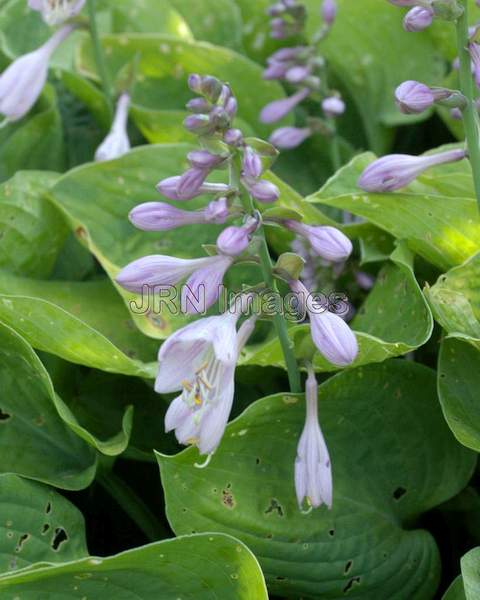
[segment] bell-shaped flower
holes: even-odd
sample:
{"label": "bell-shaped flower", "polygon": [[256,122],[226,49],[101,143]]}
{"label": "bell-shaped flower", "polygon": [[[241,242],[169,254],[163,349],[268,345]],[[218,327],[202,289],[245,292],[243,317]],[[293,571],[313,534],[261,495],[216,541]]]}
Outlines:
{"label": "bell-shaped flower", "polygon": [[306,383],[305,397],[306,401],[306,418],[305,425],[298,444],[295,465],[295,487],[298,504],[301,509],[306,501],[309,508],[307,512],[324,504],[331,510],[332,505],[333,488],[331,464],[328,449],[318,421],[318,387],[313,369],[309,368],[309,373]]}
{"label": "bell-shaped flower", "polygon": [[37,100],[46,82],[48,73],[48,63],[53,53],[58,47],[70,34],[74,30],[73,26],[67,25],[54,33],[47,42],[34,51],[17,58],[0,76],[0,114],[4,115],[5,119],[3,124],[21,119],[33,106]]}
{"label": "bell-shaped flower", "polygon": [[97,162],[116,159],[127,153],[131,147],[127,131],[128,114],[130,103],[130,97],[128,93],[123,93],[118,100],[115,114],[111,129],[108,135],[97,149],[95,155],[95,159]]}
{"label": "bell-shaped flower", "polygon": [[274,101],[266,105],[262,110],[260,116],[260,120],[264,123],[272,123],[278,121],[290,112],[311,93],[310,89],[305,87],[299,90],[290,97]]}
{"label": "bell-shaped flower", "polygon": [[353,363],[358,353],[358,344],[354,333],[341,317],[329,311],[321,302],[317,302],[315,298],[299,280],[289,281],[290,288],[297,294],[300,307],[305,308],[309,315],[312,340],[319,351],[328,361],[334,365],[344,367]]}
{"label": "bell-shaped flower", "polygon": [[461,160],[466,157],[466,151],[459,149],[454,149],[448,151],[436,154],[424,156],[416,156],[397,154],[385,156],[375,161],[366,167],[357,183],[360,188],[368,192],[387,192],[394,191],[406,186],[427,169],[434,166],[453,162]]}
{"label": "bell-shaped flower", "polygon": [[178,443],[196,445],[200,453],[209,455],[207,462],[218,446],[225,430],[231,410],[234,396],[234,374],[238,355],[255,327],[255,317],[250,318],[244,322],[237,333],[236,326],[240,313],[227,312],[219,316],[203,318],[173,333],[163,344],[159,353],[159,369],[155,384],[155,390],[159,393],[181,392],[179,396],[171,402],[165,418],[165,428],[167,432],[174,430]]}
{"label": "bell-shaped flower", "polygon": [[233,262],[233,257],[220,255],[194,259],[184,259],[161,255],[150,255],[134,261],[122,269],[116,278],[116,282],[125,289],[135,293],[142,293],[145,288],[166,289],[177,284],[186,278],[191,277],[182,289],[182,304],[195,306],[197,312],[205,310],[217,300],[220,292],[220,285],[227,270]]}
{"label": "bell-shaped flower", "polygon": [[276,129],[271,135],[269,139],[271,144],[280,149],[292,149],[298,146],[309,137],[310,137],[312,133],[311,129],[307,127],[301,128],[291,126],[287,126]]}
{"label": "bell-shaped flower", "polygon": [[28,0],[28,6],[33,10],[40,12],[45,23],[51,26],[56,26],[77,15],[82,9],[86,0]]}
{"label": "bell-shaped flower", "polygon": [[348,237],[339,230],[330,226],[312,226],[293,220],[287,220],[283,223],[288,229],[307,239],[315,253],[316,254],[326,260],[334,262],[338,262],[346,260],[350,255],[353,249],[352,244]]}

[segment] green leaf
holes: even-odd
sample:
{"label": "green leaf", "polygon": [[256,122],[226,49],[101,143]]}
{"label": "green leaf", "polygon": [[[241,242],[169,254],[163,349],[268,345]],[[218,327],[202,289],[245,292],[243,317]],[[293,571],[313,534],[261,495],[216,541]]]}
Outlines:
{"label": "green leaf", "polygon": [[14,475],[0,475],[0,504],[1,538],[0,551],[0,573],[3,574],[28,567],[34,563],[44,562],[55,563],[65,562],[83,557],[88,554],[86,545],[84,519],[76,507],[51,488],[35,482],[26,480]]}
{"label": "green leaf", "polygon": [[266,577],[270,593],[281,597],[342,598],[349,592],[353,598],[363,599],[400,597],[431,600],[438,584],[440,567],[438,550],[431,534],[415,526],[417,517],[461,491],[468,481],[476,461],[475,455],[458,444],[445,423],[437,403],[434,371],[407,361],[391,361],[344,372],[327,380],[319,387],[320,417],[333,465],[333,508],[330,512],[324,506],[305,515],[298,509],[294,487],[294,464],[298,440],[305,418],[302,397],[286,394],[271,396],[254,403],[237,419],[228,426],[222,442],[207,468],[200,471],[193,465],[198,459],[198,450],[190,448],[175,456],[157,455],[166,498],[168,520],[176,533],[217,530],[234,535],[249,545],[259,560]]}
{"label": "green leaf", "polygon": [[53,594],[60,600],[72,599],[72,591],[80,598],[125,598],[134,597],[140,600],[191,598],[197,600],[211,600],[215,598],[226,600],[268,600],[264,579],[255,557],[244,544],[227,535],[212,533],[205,535],[195,535],[159,542],[124,552],[112,557],[102,558],[91,557],[57,566],[38,565],[33,569],[1,578],[0,585],[2,593],[12,597],[19,596],[24,600],[37,600],[39,595],[47,597]]}
{"label": "green leaf", "polygon": [[42,364],[27,342],[9,327],[0,323],[0,386],[2,393],[0,404],[1,413],[0,426],[0,449],[2,457],[1,471],[5,473],[14,473],[64,489],[73,490],[83,489],[89,485],[94,477],[96,466],[96,457],[94,452],[67,427],[57,414],[54,405],[54,391],[49,377]]}
{"label": "green leaf", "polygon": [[479,401],[480,379],[480,352],[470,344],[455,338],[447,338],[442,343],[439,357],[438,376],[438,394],[446,420],[459,442],[480,453],[480,408]]}
{"label": "green leaf", "polygon": [[[359,345],[359,354],[352,366],[359,366],[374,362],[381,362],[389,358],[405,354],[426,343],[431,336],[433,325],[431,312],[414,276],[411,253],[401,244],[392,255],[391,260],[380,272],[375,285],[352,323]],[[277,338],[254,346],[247,347],[241,355],[239,364],[284,367],[283,353]],[[293,341],[297,354],[301,358],[306,349],[307,355],[313,348],[309,325],[294,325],[289,330],[289,334]],[[319,371],[331,371],[339,369],[317,353],[315,357],[315,368]]]}
{"label": "green leaf", "polygon": [[428,261],[444,270],[461,263],[480,249],[480,225],[470,169],[467,161],[430,169],[409,186],[395,193],[374,194],[364,192],[357,187],[357,181],[364,168],[375,158],[369,152],[355,158],[332,177],[322,189],[307,198],[306,201],[343,209],[362,217],[397,238],[407,240],[409,247]]}
{"label": "green leaf", "polygon": [[440,276],[435,285],[430,288],[427,286],[424,291],[436,320],[442,325],[448,335],[464,339],[480,350],[480,252],[461,265]]}
{"label": "green leaf", "polygon": [[480,546],[470,551],[461,558],[461,568],[466,600],[478,600],[480,593],[480,579],[479,575],[480,553]]}
{"label": "green leaf", "polygon": [[462,576],[458,576],[449,587],[445,593],[442,597],[442,600],[466,600]]}
{"label": "green leaf", "polygon": [[22,275],[36,277],[44,277],[50,274],[68,233],[64,218],[60,211],[45,200],[45,193],[59,179],[57,174],[46,172],[19,172],[10,180],[0,185],[0,268]]}
{"label": "green leaf", "polygon": [[152,368],[142,361],[154,361],[159,344],[151,340],[146,340],[133,326],[126,308],[107,278],[89,282],[39,281],[12,276],[0,271],[0,320],[14,328],[35,348],[54,354],[72,362],[111,372],[147,377],[152,377]]}
{"label": "green leaf", "polygon": [[[187,77],[191,73],[209,74],[229,82],[238,101],[239,108],[238,113],[239,117],[265,138],[272,129],[268,126],[263,125],[257,120],[261,110],[266,103],[285,96],[282,87],[276,82],[264,81],[261,76],[262,68],[243,56],[225,48],[201,42],[191,42],[161,35],[133,34],[106,35],[101,40],[106,53],[107,66],[112,76],[116,76],[121,69],[138,52],[140,56],[139,65],[139,79],[133,92],[133,99],[136,104],[151,109],[178,110],[183,108],[192,95],[187,85]],[[97,78],[92,49],[86,37],[84,42],[79,49],[77,66],[81,73],[92,78]],[[281,121],[286,123],[292,121],[288,119]],[[252,94],[252,85],[256,90]]]}
{"label": "green leaf", "polygon": [[106,4],[112,20],[112,33],[129,32],[170,34],[183,39],[192,40],[193,36],[186,21],[169,0],[142,0],[142,2],[132,2],[132,0],[109,0]]}

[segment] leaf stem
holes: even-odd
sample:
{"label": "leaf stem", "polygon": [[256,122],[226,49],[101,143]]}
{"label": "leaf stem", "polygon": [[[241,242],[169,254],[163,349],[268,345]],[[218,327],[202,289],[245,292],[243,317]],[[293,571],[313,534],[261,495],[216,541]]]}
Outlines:
{"label": "leaf stem", "polygon": [[458,53],[460,61],[460,69],[459,73],[461,90],[467,101],[467,105],[463,111],[463,119],[469,156],[477,200],[480,209],[480,144],[478,124],[478,117],[476,112],[475,97],[475,93],[471,69],[471,59],[468,50],[468,41],[469,37],[468,28],[468,4],[467,0],[460,0],[464,9],[463,13],[457,20],[456,31],[457,29],[457,39]]}
{"label": "leaf stem", "polygon": [[104,52],[100,41],[96,18],[96,0],[87,0],[89,16],[89,26],[97,68],[101,81],[102,86],[110,111],[110,117],[112,117],[113,111],[113,106],[112,87],[108,70],[106,64]]}
{"label": "leaf stem", "polygon": [[170,535],[147,506],[124,481],[114,474],[111,469],[100,469],[97,473],[97,480],[103,488],[107,491],[150,541],[156,541],[170,536]]}
{"label": "leaf stem", "polygon": [[[283,316],[280,312],[276,312],[273,319],[284,357],[288,375],[290,390],[293,394],[302,392],[300,374],[296,358],[294,352],[294,345],[288,334],[287,324]],[[272,291],[278,293],[278,288],[274,277],[271,257],[266,239],[263,224],[257,232],[260,243],[259,253],[260,265],[265,283]],[[240,175],[241,169],[240,156],[237,154],[232,160],[230,164],[230,185],[236,188],[240,191]],[[246,211],[251,214],[255,209],[252,198],[249,194],[240,194],[241,199]]]}

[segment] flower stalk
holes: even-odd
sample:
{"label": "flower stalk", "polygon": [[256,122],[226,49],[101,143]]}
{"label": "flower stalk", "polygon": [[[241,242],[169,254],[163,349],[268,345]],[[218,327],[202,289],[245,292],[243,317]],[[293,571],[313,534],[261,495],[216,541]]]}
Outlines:
{"label": "flower stalk", "polygon": [[460,83],[460,88],[466,99],[466,105],[462,112],[469,157],[478,205],[480,211],[480,141],[477,111],[475,103],[475,93],[474,84],[471,71],[471,59],[468,49],[469,34],[468,19],[468,4],[467,0],[459,0],[463,8],[463,12],[458,18],[456,24],[457,42],[460,65],[459,75]]}
{"label": "flower stalk", "polygon": [[103,89],[109,108],[111,115],[113,114],[113,104],[112,87],[108,70],[106,64],[104,52],[100,40],[96,18],[96,0],[87,0],[90,24],[90,31],[94,52],[95,60]]}

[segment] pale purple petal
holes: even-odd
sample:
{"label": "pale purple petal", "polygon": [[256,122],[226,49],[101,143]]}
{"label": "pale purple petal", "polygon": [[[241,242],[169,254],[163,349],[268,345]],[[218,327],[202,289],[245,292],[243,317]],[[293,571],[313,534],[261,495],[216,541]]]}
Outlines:
{"label": "pale purple petal", "polygon": [[303,101],[311,92],[309,88],[303,88],[288,98],[286,98],[274,101],[266,105],[261,112],[260,119],[263,123],[272,123],[281,119],[294,109],[296,105]]}
{"label": "pale purple petal", "polygon": [[211,258],[216,259],[205,266],[195,271],[191,276],[183,287],[182,292],[182,311],[192,314],[197,314],[205,311],[217,301],[219,296],[224,275],[233,262],[231,257],[219,255]]}
{"label": "pale purple petal", "polygon": [[311,326],[311,333],[313,341],[319,351],[328,361],[337,366],[346,366],[351,364],[355,359],[358,353],[358,344],[354,333],[341,317],[328,311],[324,312],[314,313],[309,310]]}

